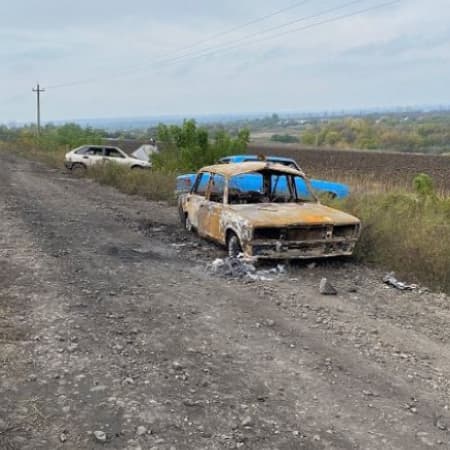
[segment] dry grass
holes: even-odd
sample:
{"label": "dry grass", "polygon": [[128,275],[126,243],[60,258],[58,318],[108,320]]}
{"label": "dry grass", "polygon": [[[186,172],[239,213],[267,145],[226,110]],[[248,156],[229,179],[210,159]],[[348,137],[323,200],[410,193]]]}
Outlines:
{"label": "dry grass", "polygon": [[167,201],[172,204],[176,203],[174,194],[176,174],[172,172],[167,172],[159,170],[150,170],[136,169],[132,170],[128,168],[119,166],[115,164],[107,164],[107,165],[94,167],[88,170],[87,176],[102,184],[112,186],[125,193],[132,195],[138,195],[151,200],[160,200]]}
{"label": "dry grass", "polygon": [[387,192],[365,192],[361,189],[345,200],[334,202],[334,206],[352,213],[361,219],[363,226],[363,232],[355,252],[356,258],[362,261],[379,265],[387,270],[392,270],[409,280],[423,283],[434,288],[450,292],[450,197],[422,196],[405,191]]}
{"label": "dry grass", "polygon": [[[137,169],[133,170],[113,164],[104,165],[91,168],[87,171],[87,176],[93,179],[101,184],[113,186],[122,192],[132,195],[139,195],[150,200],[161,201],[175,202],[174,194],[176,174],[170,171],[156,170],[141,170]],[[11,151],[23,157],[34,160],[38,160],[51,167],[64,169],[64,156],[67,151],[64,147],[52,150],[44,149],[37,146],[20,144],[21,145],[7,145],[3,144],[0,148],[0,150]]]}
{"label": "dry grass", "polygon": [[40,161],[53,168],[64,168],[64,157],[67,150],[63,148],[59,148],[50,150],[41,148],[31,143],[24,143],[0,143],[0,151],[10,151],[23,157],[29,159]]}

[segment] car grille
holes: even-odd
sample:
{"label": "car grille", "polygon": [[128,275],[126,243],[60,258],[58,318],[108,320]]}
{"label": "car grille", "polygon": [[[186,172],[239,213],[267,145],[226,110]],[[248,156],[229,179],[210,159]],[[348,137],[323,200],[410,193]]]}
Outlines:
{"label": "car grille", "polygon": [[254,240],[269,240],[304,241],[308,241],[323,240],[335,238],[347,238],[356,237],[358,232],[358,225],[339,225],[335,226],[331,225],[322,225],[318,226],[297,226],[282,228],[267,227],[261,228],[256,228],[254,231]]}

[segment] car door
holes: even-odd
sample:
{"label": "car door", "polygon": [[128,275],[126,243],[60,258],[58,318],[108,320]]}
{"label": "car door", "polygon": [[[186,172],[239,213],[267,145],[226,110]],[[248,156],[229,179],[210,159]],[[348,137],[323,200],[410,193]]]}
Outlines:
{"label": "car door", "polygon": [[205,217],[201,219],[204,220],[205,235],[214,240],[224,243],[225,240],[224,233],[221,227],[221,219],[224,207],[225,187],[225,176],[218,174],[212,174],[210,178],[206,195],[206,203],[204,207]]}
{"label": "car door", "polygon": [[90,167],[103,161],[103,149],[102,147],[94,146],[90,146],[83,152],[82,161],[85,165]]}
{"label": "car door", "polygon": [[205,236],[207,235],[207,202],[206,196],[211,176],[210,172],[200,172],[197,176],[191,192],[186,199],[186,210],[188,218],[194,228],[197,229],[198,234]]}
{"label": "car door", "polygon": [[128,159],[125,154],[124,154],[118,149],[114,147],[105,147],[104,152],[105,163],[106,162],[113,162],[122,165],[127,165],[128,163]]}

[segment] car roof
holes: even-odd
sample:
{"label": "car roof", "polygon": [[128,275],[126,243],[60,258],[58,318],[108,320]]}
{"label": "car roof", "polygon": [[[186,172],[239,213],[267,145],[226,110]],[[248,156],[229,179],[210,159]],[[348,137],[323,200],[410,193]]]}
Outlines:
{"label": "car roof", "polygon": [[[222,160],[229,160],[231,161],[236,160],[236,162],[241,161],[239,160],[251,159],[257,161],[263,161],[259,155],[251,154],[244,154],[240,155],[237,155],[227,156],[219,159]],[[272,156],[265,156],[265,160],[272,161],[274,161],[295,162],[295,160],[291,158],[286,157]]]}
{"label": "car roof", "polygon": [[288,167],[284,165],[275,163],[268,161],[256,161],[252,162],[235,163],[225,164],[221,164],[205,167],[200,170],[200,172],[209,172],[219,174],[228,177],[246,173],[257,172],[264,170],[269,170],[298,176],[305,177],[303,172],[294,168]]}

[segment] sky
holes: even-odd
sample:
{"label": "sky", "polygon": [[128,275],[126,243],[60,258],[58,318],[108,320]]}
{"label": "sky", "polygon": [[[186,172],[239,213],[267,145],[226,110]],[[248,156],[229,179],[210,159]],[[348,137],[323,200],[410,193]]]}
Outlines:
{"label": "sky", "polygon": [[0,7],[0,123],[31,121],[35,118],[36,96],[31,91],[38,81],[45,90],[41,98],[43,121],[68,120],[80,118],[143,117],[232,113],[337,110],[360,108],[449,104],[450,52],[450,2],[446,0],[403,0],[374,9],[390,0],[231,0],[223,1],[199,0],[16,0],[9,2],[2,0]]}

